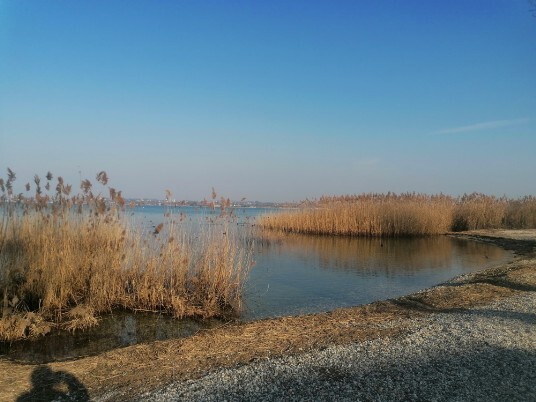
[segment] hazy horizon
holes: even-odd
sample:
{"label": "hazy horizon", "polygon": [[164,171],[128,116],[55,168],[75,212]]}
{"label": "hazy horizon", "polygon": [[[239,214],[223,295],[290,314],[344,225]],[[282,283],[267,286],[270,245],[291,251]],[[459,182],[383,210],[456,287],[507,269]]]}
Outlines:
{"label": "hazy horizon", "polygon": [[112,185],[129,198],[163,198],[167,188],[177,200],[209,199],[213,186],[219,194],[234,200],[295,201],[331,194],[356,194],[366,192],[410,192],[460,194],[474,192],[515,197],[536,193],[536,14],[527,0],[455,2],[298,1],[234,2],[80,2],[0,1],[0,178],[8,166],[17,173],[16,189],[22,193],[24,184],[51,171],[76,187],[80,176],[96,183],[95,174],[105,169]]}

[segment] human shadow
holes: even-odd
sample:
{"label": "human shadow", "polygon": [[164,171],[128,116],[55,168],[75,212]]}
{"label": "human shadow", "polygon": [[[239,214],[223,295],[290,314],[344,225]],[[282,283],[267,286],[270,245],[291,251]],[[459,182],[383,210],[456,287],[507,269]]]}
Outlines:
{"label": "human shadow", "polygon": [[21,395],[17,398],[17,402],[36,401],[50,401],[54,400],[69,401],[89,401],[89,395],[87,390],[83,384],[73,375],[64,371],[53,371],[48,365],[41,365],[34,369],[31,376],[32,386],[31,390]]}

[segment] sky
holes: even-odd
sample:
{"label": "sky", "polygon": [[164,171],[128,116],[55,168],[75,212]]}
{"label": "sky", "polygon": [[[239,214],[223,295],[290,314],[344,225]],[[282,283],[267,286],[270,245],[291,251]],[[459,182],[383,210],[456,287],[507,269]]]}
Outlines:
{"label": "sky", "polygon": [[327,195],[390,191],[459,194],[475,192],[516,197],[536,193],[536,9],[528,0],[370,1],[74,1],[0,0],[0,174],[4,178],[7,166],[16,172],[19,192],[35,173],[43,177],[49,170],[77,186],[81,176],[95,182],[96,173],[105,169],[113,186],[132,198],[163,198],[169,188],[176,199],[197,200],[210,197],[212,187],[227,198],[267,201],[295,201]]}

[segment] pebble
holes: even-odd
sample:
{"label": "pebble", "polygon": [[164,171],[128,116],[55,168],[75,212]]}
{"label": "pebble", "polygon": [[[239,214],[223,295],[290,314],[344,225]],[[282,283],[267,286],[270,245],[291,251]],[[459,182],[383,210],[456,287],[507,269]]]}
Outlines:
{"label": "pebble", "polygon": [[156,391],[142,395],[136,400],[145,401],[397,401],[536,401],[536,292],[527,292],[462,312],[436,313],[411,319],[409,332],[402,336],[357,343],[346,346],[335,346],[294,356],[257,361],[240,367],[217,370],[200,379],[174,383]]}

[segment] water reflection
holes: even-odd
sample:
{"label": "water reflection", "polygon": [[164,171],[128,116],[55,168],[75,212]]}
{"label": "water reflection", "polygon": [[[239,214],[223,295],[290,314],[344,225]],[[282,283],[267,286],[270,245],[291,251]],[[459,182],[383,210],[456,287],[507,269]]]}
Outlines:
{"label": "water reflection", "polygon": [[0,354],[7,354],[11,359],[34,363],[45,363],[70,359],[98,354],[104,351],[145,342],[190,336],[202,329],[212,328],[221,324],[220,320],[177,320],[165,315],[151,314],[135,314],[127,312],[118,312],[101,317],[98,327],[72,333],[65,331],[58,331],[52,335],[35,340],[15,342],[10,345],[0,342]]}
{"label": "water reflection", "polygon": [[400,238],[376,239],[265,233],[258,233],[256,239],[256,267],[251,271],[246,290],[246,310],[242,319],[247,320],[276,316],[326,311],[336,308],[368,303],[377,300],[401,296],[445,281],[455,276],[505,262],[511,258],[511,254],[495,246],[443,236],[420,238]]}
{"label": "water reflection", "polygon": [[[512,255],[496,246],[443,236],[423,238],[379,239],[275,234],[271,232],[259,232],[239,220],[225,229],[229,235],[237,236],[239,241],[254,245],[256,265],[251,269],[244,296],[245,310],[240,318],[244,321],[277,316],[327,311],[337,308],[357,305],[408,294],[434,285],[461,274],[485,268],[511,260]],[[137,314],[117,312],[102,318],[98,327],[72,334],[63,332],[34,341],[17,342],[10,345],[0,343],[0,354],[8,354],[10,358],[35,363],[44,363],[100,353],[115,348],[144,342],[189,336],[201,329],[222,325],[219,321],[176,320],[156,314]],[[198,231],[201,225],[207,225],[203,211],[193,210],[184,224],[186,231]],[[155,207],[146,211],[139,223],[148,226],[161,221],[163,208]],[[244,221],[261,212],[252,210],[240,218]],[[212,223],[216,227],[220,222]]]}
{"label": "water reflection", "polygon": [[303,262],[316,264],[314,260],[318,259],[318,266],[328,270],[337,269],[353,271],[380,273],[387,275],[398,275],[402,273],[416,273],[420,270],[427,269],[439,269],[453,265],[460,265],[464,267],[477,264],[481,265],[493,261],[501,262],[509,253],[495,246],[443,236],[416,238],[360,238],[264,233],[255,240],[261,254],[294,255]]}

